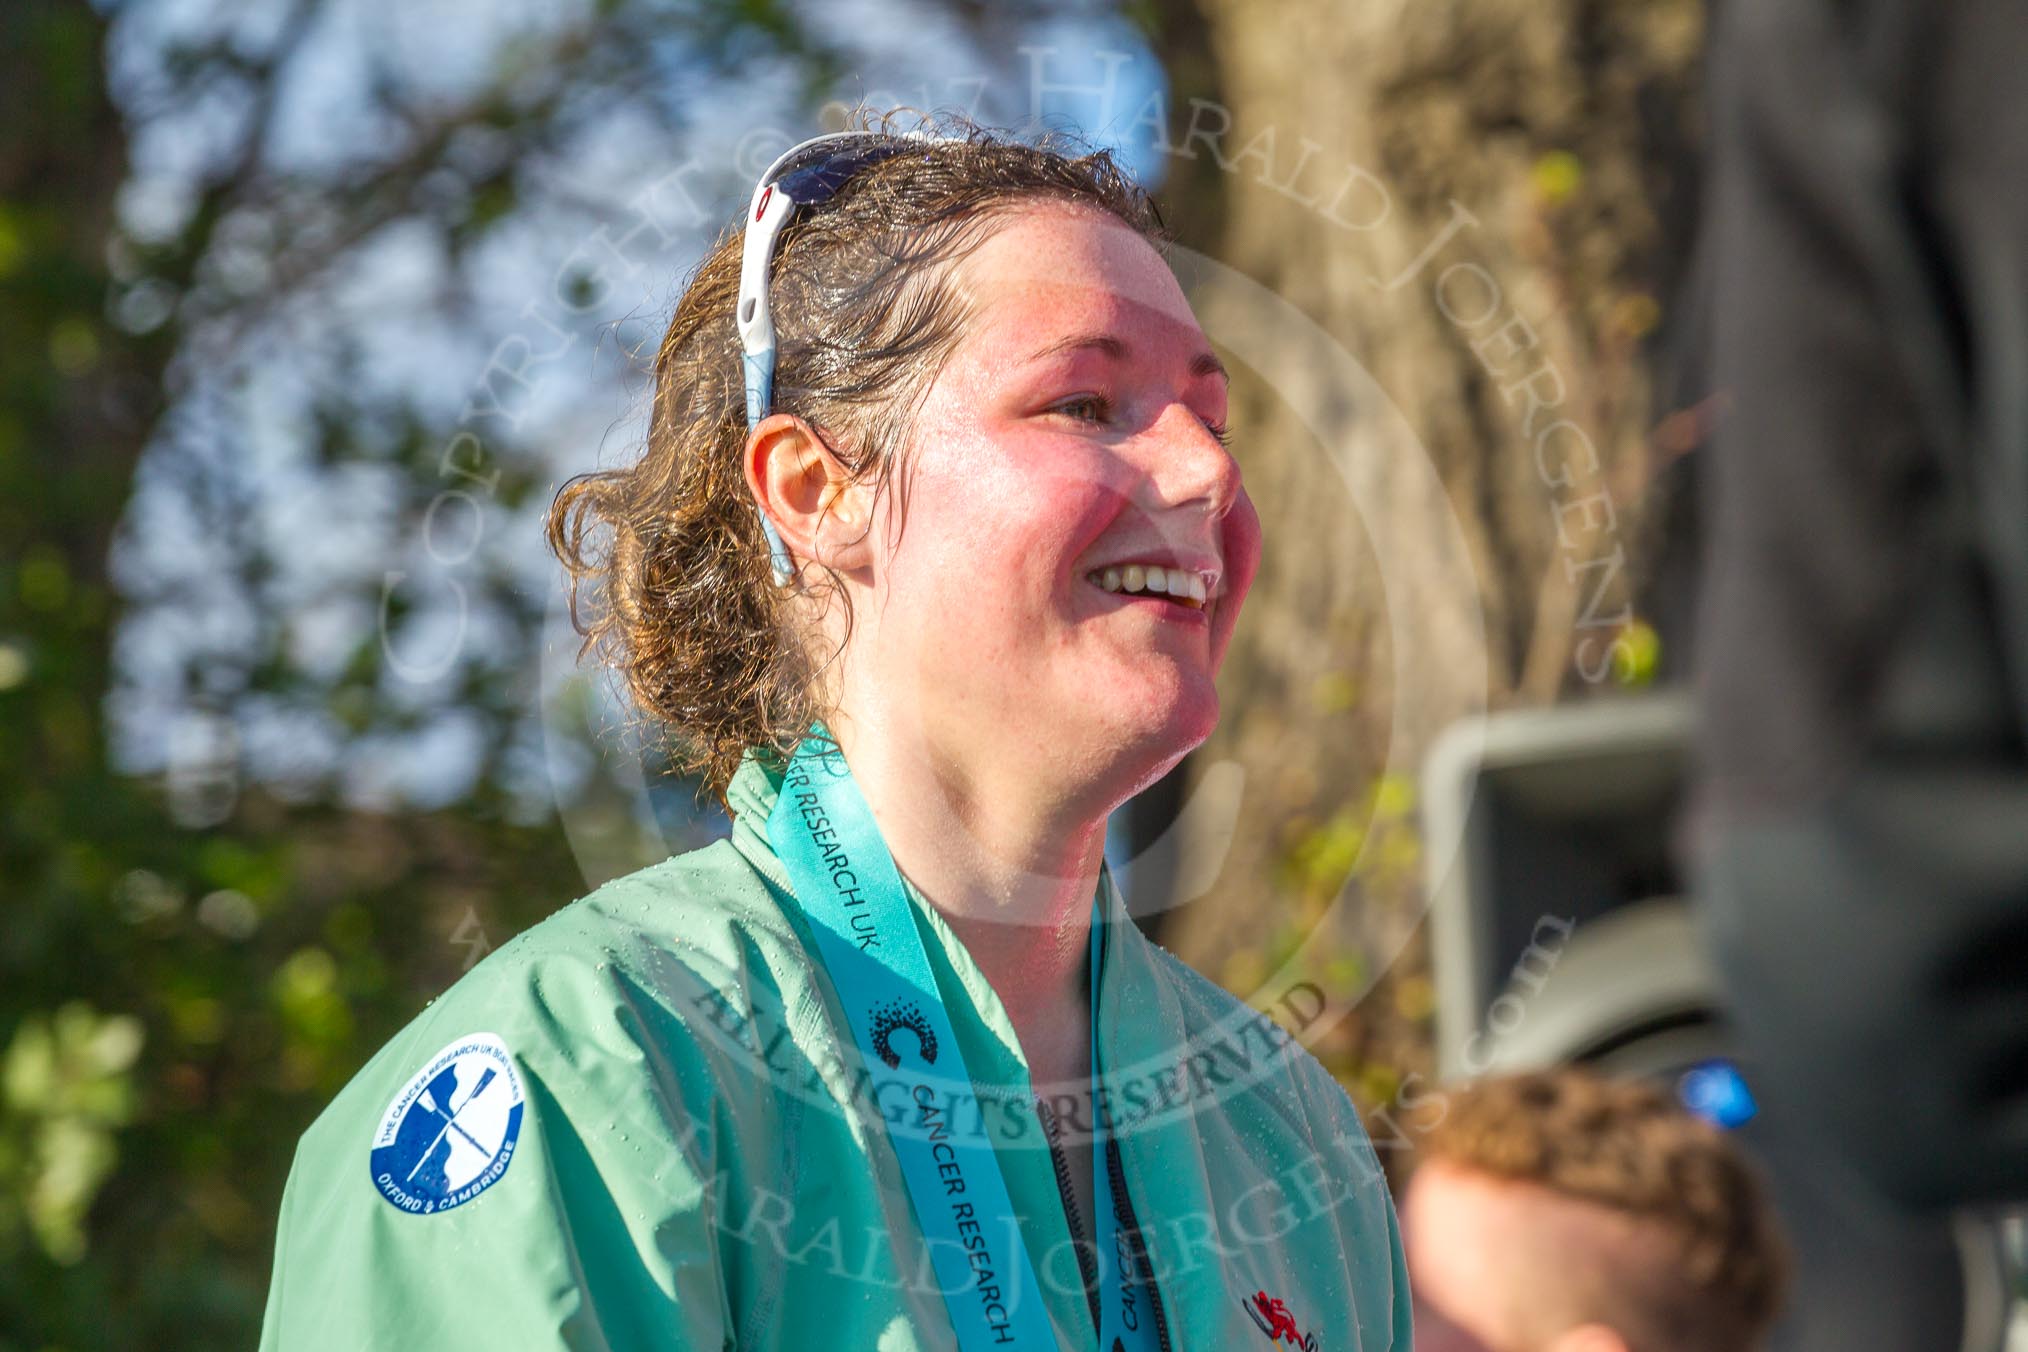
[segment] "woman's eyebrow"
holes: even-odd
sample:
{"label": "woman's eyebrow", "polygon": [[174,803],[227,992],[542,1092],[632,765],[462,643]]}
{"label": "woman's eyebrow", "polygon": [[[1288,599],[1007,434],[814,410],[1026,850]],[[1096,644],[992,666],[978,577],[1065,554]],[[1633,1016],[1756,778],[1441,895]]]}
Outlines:
{"label": "woman's eyebrow", "polygon": [[[1079,334],[1049,344],[1026,357],[1024,364],[1029,364],[1066,352],[1084,350],[1095,350],[1116,361],[1125,361],[1130,353],[1127,344],[1112,334]],[[1213,374],[1229,385],[1229,373],[1217,356],[1207,349],[1192,355],[1189,366],[1192,379]]]}

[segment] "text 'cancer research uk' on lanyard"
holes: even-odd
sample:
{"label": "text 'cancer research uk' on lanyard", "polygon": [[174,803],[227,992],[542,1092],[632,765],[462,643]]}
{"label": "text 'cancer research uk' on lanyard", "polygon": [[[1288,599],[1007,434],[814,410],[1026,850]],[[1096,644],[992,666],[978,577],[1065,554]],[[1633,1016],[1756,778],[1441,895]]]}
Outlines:
{"label": "text 'cancer research uk' on lanyard", "polygon": [[[767,830],[816,938],[821,957],[869,1068],[876,1059],[907,1084],[915,1110],[905,1129],[888,1132],[963,1352],[999,1347],[1046,1348],[1055,1345],[1032,1263],[1019,1233],[1002,1172],[989,1140],[949,1130],[949,1105],[974,1091],[899,874],[848,766],[826,734],[807,736],[788,766]],[[1157,1346],[1152,1320],[1133,1313],[1143,1306],[1128,1283],[1111,1188],[1095,1179],[1101,1295],[1098,1347],[1104,1352],[1150,1352]],[[1091,968],[1094,1104],[1102,1103],[1097,1037],[1102,917],[1094,912]],[[1094,1120],[1094,1168],[1106,1168],[1105,1124]]]}

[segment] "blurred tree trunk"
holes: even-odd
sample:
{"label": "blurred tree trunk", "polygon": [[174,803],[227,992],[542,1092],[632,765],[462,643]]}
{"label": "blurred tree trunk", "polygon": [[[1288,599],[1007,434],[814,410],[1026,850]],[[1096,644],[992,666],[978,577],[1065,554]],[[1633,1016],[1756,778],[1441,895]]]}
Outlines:
{"label": "blurred tree trunk", "polygon": [[[1237,992],[1269,999],[1300,974],[1357,1009],[1317,1051],[1372,1102],[1391,1098],[1400,1071],[1426,1068],[1430,993],[1418,931],[1423,887],[1413,782],[1433,738],[1453,718],[1478,708],[1537,703],[1642,676],[1652,652],[1639,612],[1646,487],[1674,443],[1657,435],[1646,352],[1661,337],[1689,229],[1701,8],[1694,0],[1459,0],[1411,5],[1285,0],[1269,20],[1246,0],[1203,0],[1163,16],[1156,41],[1171,77],[1168,206],[1183,243],[1241,271],[1304,312],[1373,377],[1412,435],[1389,431],[1385,411],[1297,357],[1241,376],[1232,409],[1241,460],[1267,534],[1267,554],[1227,669],[1224,723],[1191,765],[1199,777],[1231,759],[1247,768],[1236,828],[1210,890],[1168,917],[1163,939]],[[1293,411],[1321,408],[1322,444]],[[1432,466],[1441,491],[1408,469],[1408,456]],[[1462,540],[1463,560],[1445,557],[1445,538]],[[1299,952],[1276,986],[1261,984]]]}

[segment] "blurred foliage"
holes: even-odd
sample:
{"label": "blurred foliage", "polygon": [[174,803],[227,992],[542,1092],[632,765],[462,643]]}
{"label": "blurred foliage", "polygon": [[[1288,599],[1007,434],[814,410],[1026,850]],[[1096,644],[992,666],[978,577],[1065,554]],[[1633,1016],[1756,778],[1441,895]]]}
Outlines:
{"label": "blurred foliage", "polygon": [[75,1263],[85,1254],[84,1215],[100,1185],[117,1160],[113,1132],[132,1118],[135,1087],[131,1072],[142,1046],[142,1024],[131,1016],[102,1016],[84,1002],[71,1002],[49,1017],[34,1014],[19,1024],[0,1064],[0,1176],[6,1182],[6,1200],[0,1204],[0,1251],[17,1252],[26,1229],[58,1263]]}
{"label": "blurred foliage", "polygon": [[[196,421],[206,400],[329,335],[322,323],[281,333],[272,325],[332,314],[341,280],[365,250],[402,231],[433,241],[441,282],[402,300],[479,334],[478,359],[439,378],[455,399],[479,373],[491,342],[457,261],[524,232],[556,169],[599,119],[626,119],[643,157],[666,162],[692,90],[754,63],[793,75],[777,91],[790,101],[830,87],[836,57],[769,0],[607,0],[556,12],[576,17],[511,41],[454,97],[420,98],[383,70],[367,81],[375,115],[310,142],[324,157],[274,158],[287,76],[338,7],[318,0],[212,7],[220,23],[165,29],[164,16],[204,16],[206,6],[8,0],[0,15],[0,902],[0,1349],[251,1347],[259,1327],[282,1184],[300,1132],[367,1056],[490,947],[585,889],[580,865],[552,817],[530,809],[503,762],[504,726],[529,707],[529,671],[546,599],[483,559],[462,581],[496,624],[490,655],[425,694],[483,719],[475,776],[436,810],[374,809],[334,778],[274,787],[241,773],[234,738],[246,710],[293,702],[326,717],[341,739],[415,737],[433,709],[390,673],[379,620],[403,643],[404,606],[377,615],[379,560],[355,585],[365,626],[345,661],[305,662],[298,647],[305,611],[272,584],[329,520],[263,540],[250,496],[276,429],[222,451],[209,443],[231,420]],[[393,531],[412,535],[442,484],[446,420],[359,376],[360,351],[335,351],[305,415],[284,430],[306,448],[307,499],[335,504],[338,476],[366,465],[391,474]],[[122,767],[115,724],[132,618],[153,608],[190,647],[170,678],[182,713],[142,704],[140,733],[216,735],[161,766]],[[119,567],[141,481],[211,507],[197,541],[219,551],[189,580]],[[136,137],[164,117],[185,117],[172,208],[134,229]],[[549,475],[540,457],[503,435],[492,449],[489,510],[540,504]],[[222,657],[205,636],[244,611],[246,642]],[[610,219],[611,203],[588,203],[577,220]]]}

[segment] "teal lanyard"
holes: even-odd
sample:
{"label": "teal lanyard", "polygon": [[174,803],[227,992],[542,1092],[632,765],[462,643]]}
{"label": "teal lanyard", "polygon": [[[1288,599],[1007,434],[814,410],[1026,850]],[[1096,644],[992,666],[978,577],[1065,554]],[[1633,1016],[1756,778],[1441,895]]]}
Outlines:
{"label": "teal lanyard", "polygon": [[1099,1032],[1099,999],[1102,986],[1105,917],[1095,901],[1090,934],[1092,1111],[1095,1232],[1101,1291],[1098,1347],[1104,1352],[1154,1352],[1158,1345],[1151,1301],[1144,1300],[1143,1284],[1126,1276],[1138,1271],[1137,1255],[1130,1246],[1131,1236],[1121,1227],[1112,1180],[1116,1177],[1108,1155],[1111,1123],[1108,1096],[1102,1093],[1103,1079]]}
{"label": "teal lanyard", "polygon": [[[951,1130],[953,1109],[975,1093],[895,864],[844,759],[820,732],[804,740],[788,767],[768,824],[768,836],[816,937],[819,952],[868,1067],[877,1060],[908,1087],[905,1121],[887,1128],[963,1352],[1006,1346],[1029,1349],[1053,1346],[1048,1317],[992,1145],[983,1136]],[[1141,1283],[1125,1278],[1138,1267],[1125,1246],[1111,1186],[1097,1033],[1103,918],[1094,906],[1091,958],[1094,1161],[1102,1352],[1142,1352],[1156,1348],[1153,1320]]]}

